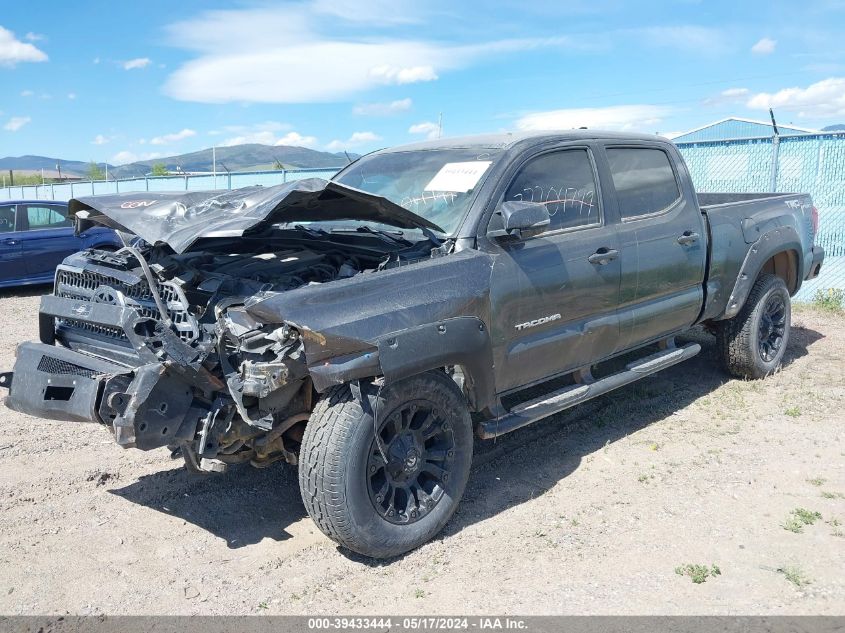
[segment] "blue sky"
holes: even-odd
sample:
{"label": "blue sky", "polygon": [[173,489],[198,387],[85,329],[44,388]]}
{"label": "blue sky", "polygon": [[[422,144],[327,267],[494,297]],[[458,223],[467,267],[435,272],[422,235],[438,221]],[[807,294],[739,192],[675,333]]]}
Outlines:
{"label": "blue sky", "polygon": [[772,104],[780,122],[813,128],[845,121],[845,0],[768,1],[674,0],[509,0],[494,2],[305,0],[300,2],[217,2],[211,1],[73,2],[46,0],[34,7],[20,1],[0,10],[0,155],[38,154],[117,163],[243,142],[299,145],[322,150],[362,152],[436,135],[438,117],[442,111],[444,135],[520,129],[588,127],[667,133],[682,131],[728,115],[765,119]]}

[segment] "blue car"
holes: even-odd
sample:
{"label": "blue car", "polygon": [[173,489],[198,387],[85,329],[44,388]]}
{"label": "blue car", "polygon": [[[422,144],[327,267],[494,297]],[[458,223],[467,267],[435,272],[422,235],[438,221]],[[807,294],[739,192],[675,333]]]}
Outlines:
{"label": "blue car", "polygon": [[106,228],[91,228],[78,236],[74,235],[73,221],[68,218],[68,203],[38,200],[0,202],[0,287],[52,283],[57,265],[70,255],[83,249],[94,248],[113,250],[120,248],[121,243],[115,232]]}

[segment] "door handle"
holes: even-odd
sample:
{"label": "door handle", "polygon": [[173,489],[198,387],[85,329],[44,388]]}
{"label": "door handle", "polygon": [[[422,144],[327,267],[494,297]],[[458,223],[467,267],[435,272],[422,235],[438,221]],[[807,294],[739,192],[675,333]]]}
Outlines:
{"label": "door handle", "polygon": [[677,243],[682,245],[686,245],[691,244],[699,240],[699,234],[691,231],[687,230],[681,236],[677,238]]}
{"label": "door handle", "polygon": [[5,239],[7,240],[3,240],[3,244],[13,246],[13,245],[17,245],[19,242],[19,240],[11,239]]}
{"label": "door handle", "polygon": [[618,251],[614,249],[609,249],[605,247],[601,247],[593,254],[586,259],[592,264],[604,265],[617,258],[618,256]]}

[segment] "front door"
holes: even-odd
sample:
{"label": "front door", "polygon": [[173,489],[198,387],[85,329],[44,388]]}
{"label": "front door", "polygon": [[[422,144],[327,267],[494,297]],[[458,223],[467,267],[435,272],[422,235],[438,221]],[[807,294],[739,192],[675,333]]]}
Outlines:
{"label": "front door", "polygon": [[[546,232],[527,239],[499,238],[491,240],[490,247],[495,254],[491,280],[491,305],[494,316],[492,328],[497,388],[501,393],[589,364],[595,359],[609,355],[616,346],[619,333],[617,310],[620,280],[617,237],[604,212],[591,150],[587,146],[548,151],[528,160],[516,173],[500,201],[519,200],[545,203],[552,221]],[[501,228],[501,217],[493,214],[488,230]]]}

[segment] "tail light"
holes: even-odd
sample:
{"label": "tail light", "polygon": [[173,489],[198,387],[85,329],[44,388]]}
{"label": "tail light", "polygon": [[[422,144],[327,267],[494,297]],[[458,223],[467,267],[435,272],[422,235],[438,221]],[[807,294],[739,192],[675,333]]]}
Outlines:
{"label": "tail light", "polygon": [[813,240],[817,236],[819,227],[819,217],[818,210],[814,205],[812,208],[811,217],[813,233]]}

